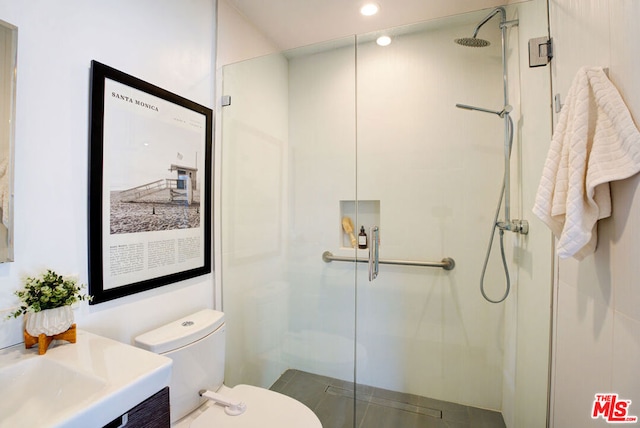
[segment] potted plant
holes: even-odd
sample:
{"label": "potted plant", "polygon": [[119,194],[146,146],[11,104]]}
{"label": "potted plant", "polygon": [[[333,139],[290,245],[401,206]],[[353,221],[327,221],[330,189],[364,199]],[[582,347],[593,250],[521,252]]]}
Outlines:
{"label": "potted plant", "polygon": [[70,306],[79,301],[90,300],[91,296],[83,294],[82,290],[86,285],[77,285],[77,280],[72,278],[66,278],[51,270],[47,271],[39,277],[28,277],[25,282],[24,288],[14,293],[21,301],[20,308],[8,316],[16,318],[25,314],[25,330],[32,336],[36,337],[42,334],[50,336],[66,331],[73,323],[73,312]]}

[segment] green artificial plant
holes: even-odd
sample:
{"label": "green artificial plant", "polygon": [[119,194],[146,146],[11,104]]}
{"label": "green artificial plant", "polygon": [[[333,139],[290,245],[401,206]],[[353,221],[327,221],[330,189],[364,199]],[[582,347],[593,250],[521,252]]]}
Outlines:
{"label": "green artificial plant", "polygon": [[49,309],[52,309],[73,304],[80,301],[91,300],[91,296],[82,293],[82,290],[87,286],[83,285],[77,285],[77,279],[66,278],[50,270],[38,277],[28,277],[25,282],[24,288],[13,293],[22,301],[19,309],[9,315],[9,317],[18,317],[29,312],[38,312]]}

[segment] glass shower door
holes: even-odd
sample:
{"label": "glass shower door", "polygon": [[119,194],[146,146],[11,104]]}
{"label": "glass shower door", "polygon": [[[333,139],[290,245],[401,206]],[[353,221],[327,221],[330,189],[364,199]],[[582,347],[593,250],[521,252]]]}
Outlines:
{"label": "glass shower door", "polygon": [[[326,428],[388,428],[480,421],[489,426],[503,426],[503,413],[508,426],[540,425],[545,416],[548,337],[548,242],[535,232],[519,242],[510,234],[505,252],[515,280],[511,296],[501,305],[484,302],[478,286],[503,176],[503,122],[499,116],[456,109],[457,102],[500,110],[503,100],[499,25],[483,26],[482,35],[491,45],[474,49],[454,44],[456,38],[468,36],[487,14],[486,10],[256,58],[224,67],[223,75],[221,207],[221,253],[216,265],[222,276],[222,306],[227,318],[226,385],[249,384],[270,388],[301,401],[316,413]],[[510,28],[509,60],[513,74],[512,115],[518,127],[514,158],[524,150],[536,157],[535,134],[520,123],[520,81],[518,29]],[[504,279],[499,250],[493,249],[486,273],[487,292],[494,296],[504,292]],[[546,16],[538,1],[507,7],[508,17],[531,12]],[[514,175],[531,185],[533,173],[515,159]],[[546,103],[543,97],[528,97],[535,105],[528,117]],[[512,187],[513,201],[523,200],[521,183]],[[379,47],[376,38],[389,35],[392,44]],[[367,234],[365,248],[358,248],[361,229]],[[522,212],[522,201],[513,204]],[[379,252],[370,252],[377,243]]]}
{"label": "glass shower door", "polygon": [[[440,419],[450,423],[468,421],[469,407],[500,410],[502,406],[503,334],[504,306],[487,305],[476,288],[501,183],[503,167],[503,122],[496,116],[472,114],[455,108],[456,103],[467,102],[490,106],[502,105],[500,38],[498,25],[483,28],[483,36],[493,43],[482,49],[462,48],[453,39],[469,34],[486,11],[358,37],[357,50],[357,138],[358,228],[379,227],[379,274],[372,282],[364,265],[357,268],[357,342],[367,352],[356,368],[356,383],[363,386],[356,403],[364,427],[425,426]],[[499,262],[492,260],[488,277],[500,279]],[[382,47],[376,41],[379,36],[390,36],[391,43]],[[500,412],[490,412],[485,417],[501,421]],[[449,265],[438,266],[445,260],[456,261]]]}
{"label": "glass shower door", "polygon": [[355,63],[355,45],[353,37],[304,49],[274,54],[227,66],[223,70],[223,97],[228,105],[222,108],[222,253],[221,257],[223,308],[227,318],[227,353],[226,384],[232,386],[242,383],[271,388],[297,399],[316,412],[325,427],[353,426],[353,387],[356,357],[354,317],[355,299],[355,262],[333,263],[329,269],[321,257],[325,251],[354,258],[355,252],[343,230],[342,217],[349,217],[356,223]]}

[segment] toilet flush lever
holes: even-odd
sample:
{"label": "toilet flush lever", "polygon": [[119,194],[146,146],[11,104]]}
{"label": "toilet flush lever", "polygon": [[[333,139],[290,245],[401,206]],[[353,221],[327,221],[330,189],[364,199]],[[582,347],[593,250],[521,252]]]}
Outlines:
{"label": "toilet flush lever", "polygon": [[247,407],[244,402],[238,402],[232,401],[228,399],[221,394],[212,391],[206,390],[199,391],[199,395],[203,397],[213,401],[225,407],[225,412],[227,415],[234,416],[240,415],[246,411]]}

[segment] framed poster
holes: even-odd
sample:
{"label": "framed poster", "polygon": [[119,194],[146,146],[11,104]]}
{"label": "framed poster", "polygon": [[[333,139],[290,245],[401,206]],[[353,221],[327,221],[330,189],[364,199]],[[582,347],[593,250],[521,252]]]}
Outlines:
{"label": "framed poster", "polygon": [[95,304],[158,287],[211,272],[211,214],[212,110],[182,97],[93,60],[91,70],[90,142],[89,153],[89,291]]}

